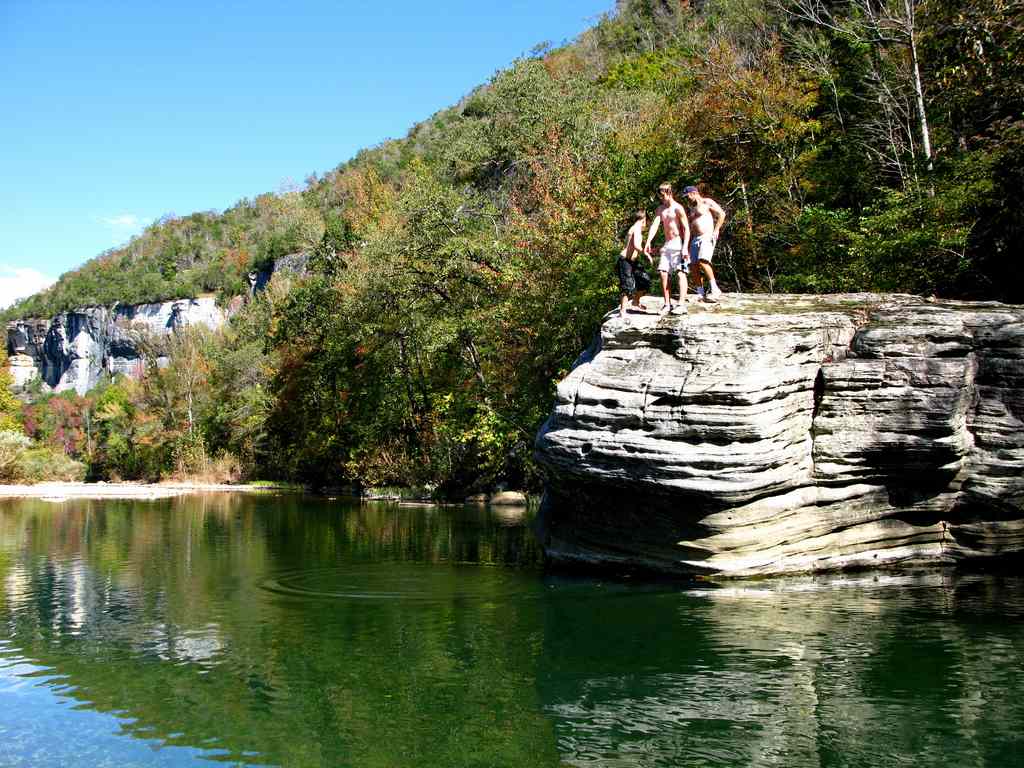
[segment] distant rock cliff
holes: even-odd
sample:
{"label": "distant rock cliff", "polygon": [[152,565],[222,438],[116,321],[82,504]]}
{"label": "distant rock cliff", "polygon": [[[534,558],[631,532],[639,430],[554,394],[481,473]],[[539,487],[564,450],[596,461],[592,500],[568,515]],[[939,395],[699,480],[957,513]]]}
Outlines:
{"label": "distant rock cliff", "polygon": [[945,564],[968,558],[1024,551],[1024,308],[990,303],[930,302],[910,296],[862,295],[816,296],[730,296],[722,306],[693,306],[688,316],[632,315],[628,326],[614,316],[606,320],[597,339],[558,388],[554,410],[538,436],[535,453],[549,478],[538,526],[547,555],[556,561],[607,566],[638,566],[678,574],[758,575],[862,567]]}
{"label": "distant rock cliff", "polygon": [[26,386],[33,378],[39,378],[44,386],[54,391],[76,390],[81,395],[96,385],[102,373],[140,375],[143,364],[140,342],[144,337],[166,336],[177,328],[198,325],[218,329],[226,320],[226,311],[217,306],[213,296],[172,301],[112,308],[93,307],[64,312],[51,319],[18,320],[7,324],[7,349],[16,386]]}
{"label": "distant rock cliff", "polygon": [[[58,392],[70,390],[83,394],[95,386],[103,373],[140,376],[145,365],[139,342],[145,338],[167,336],[175,329],[190,326],[204,326],[211,329],[221,328],[231,313],[245,299],[237,296],[228,308],[218,306],[213,296],[135,305],[118,305],[112,308],[90,307],[63,312],[52,318],[32,318],[9,322],[7,326],[7,351],[16,388],[23,388],[37,378],[45,389]],[[300,252],[281,256],[270,268],[250,274],[250,296],[264,289],[275,274],[284,273],[301,276],[308,271],[309,253]]]}

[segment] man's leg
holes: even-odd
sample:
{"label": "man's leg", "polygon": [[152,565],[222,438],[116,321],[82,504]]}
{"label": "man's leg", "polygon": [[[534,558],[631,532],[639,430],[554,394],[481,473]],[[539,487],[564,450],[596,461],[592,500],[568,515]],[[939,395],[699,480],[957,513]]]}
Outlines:
{"label": "man's leg", "polygon": [[688,311],[686,303],[687,285],[687,275],[685,270],[680,269],[678,273],[679,289],[679,303],[678,307],[680,312],[686,312]]}
{"label": "man's leg", "polygon": [[635,281],[635,277],[631,262],[627,259],[620,257],[617,264],[620,294],[620,318],[626,319],[627,307],[630,296],[634,293],[636,288]]}
{"label": "man's leg", "polygon": [[716,301],[722,293],[717,284],[711,262],[717,241],[713,239],[702,240],[700,250],[698,255],[700,270],[706,278],[708,290],[706,294],[706,299],[710,301]]}
{"label": "man's leg", "polygon": [[642,311],[645,311],[642,305],[641,300],[647,293],[650,288],[651,282],[647,272],[638,261],[634,263],[635,290],[634,297],[635,306]]}
{"label": "man's leg", "polygon": [[670,309],[669,277],[667,271],[659,270],[662,286],[664,302],[659,314],[667,314]]}
{"label": "man's leg", "polygon": [[715,302],[722,292],[717,285],[713,269],[711,263],[707,261],[701,260],[700,265],[701,271],[706,279],[708,286],[708,291],[706,295],[707,300]]}
{"label": "man's leg", "polygon": [[694,269],[699,260],[700,245],[701,241],[699,236],[691,238],[690,249],[688,254],[688,263],[691,271],[695,272],[696,281],[694,287],[699,300],[704,298],[704,290],[702,286],[700,269]]}

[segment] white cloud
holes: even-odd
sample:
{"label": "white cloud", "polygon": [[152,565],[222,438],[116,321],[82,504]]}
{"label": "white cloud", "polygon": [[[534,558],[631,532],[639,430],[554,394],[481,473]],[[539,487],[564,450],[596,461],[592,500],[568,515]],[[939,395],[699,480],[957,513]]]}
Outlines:
{"label": "white cloud", "polygon": [[55,282],[55,278],[46,275],[32,268],[23,268],[0,264],[0,308],[6,308],[19,298],[27,297],[48,287]]}

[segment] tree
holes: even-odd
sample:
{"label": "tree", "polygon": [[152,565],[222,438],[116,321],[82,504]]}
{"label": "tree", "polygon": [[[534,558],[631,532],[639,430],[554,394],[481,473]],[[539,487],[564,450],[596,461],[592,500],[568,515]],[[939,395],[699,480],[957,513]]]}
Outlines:
{"label": "tree", "polygon": [[14,383],[5,351],[0,351],[0,432],[12,432],[23,433],[21,418],[22,407],[20,401],[14,395],[12,390]]}
{"label": "tree", "polygon": [[204,407],[209,391],[206,383],[210,372],[207,350],[211,333],[201,326],[175,329],[173,334],[165,339],[148,339],[141,344],[146,362],[146,370],[141,389],[141,399],[146,412],[160,421],[165,442],[170,445],[176,471],[183,474],[205,470],[208,457],[204,437],[199,427],[199,409]]}
{"label": "tree", "polygon": [[[920,63],[918,13],[923,0],[846,0],[840,3],[830,3],[823,0],[780,0],[780,7],[793,20],[813,25],[864,49],[868,66],[864,83],[870,96],[879,109],[875,113],[875,119],[864,124],[864,147],[874,152],[885,169],[898,175],[904,186],[917,179],[914,164],[905,162],[904,157],[922,154],[929,174],[934,170],[931,130]],[[910,127],[916,115],[917,137]]]}

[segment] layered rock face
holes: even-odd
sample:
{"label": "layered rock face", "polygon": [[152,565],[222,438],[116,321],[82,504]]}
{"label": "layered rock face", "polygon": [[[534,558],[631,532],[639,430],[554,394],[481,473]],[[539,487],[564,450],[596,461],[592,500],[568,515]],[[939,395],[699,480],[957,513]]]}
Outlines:
{"label": "layered rock face", "polygon": [[722,305],[696,305],[684,316],[631,315],[627,325],[616,316],[606,319],[598,338],[558,388],[555,408],[537,438],[536,455],[549,478],[538,524],[546,554],[556,561],[593,565],[642,567],[676,574],[761,575],[850,568],[931,565],[1024,551],[1024,308],[990,303],[932,302],[908,296],[858,294],[819,297],[730,295]]}
{"label": "layered rock face", "polygon": [[157,303],[125,306],[86,308],[62,313],[51,319],[18,320],[8,324],[7,349],[16,386],[24,386],[39,377],[45,387],[58,392],[73,389],[81,395],[96,385],[102,373],[140,375],[144,362],[139,343],[143,338],[165,336],[177,328],[195,325],[218,328],[226,321],[226,311],[217,306],[213,296]]}
{"label": "layered rock face", "polygon": [[[244,301],[244,297],[235,296],[227,310],[218,306],[213,296],[135,305],[118,305],[110,309],[103,307],[89,307],[62,313],[50,319],[34,318],[9,322],[7,328],[7,353],[16,388],[23,388],[36,379],[40,379],[44,389],[58,392],[70,390],[83,394],[97,384],[103,372],[140,377],[145,362],[139,346],[142,338],[167,336],[178,328],[199,325],[212,329],[220,328],[232,312]],[[300,278],[308,273],[310,253],[296,252],[278,258],[269,268],[249,274],[250,296],[264,290],[277,273]]]}

